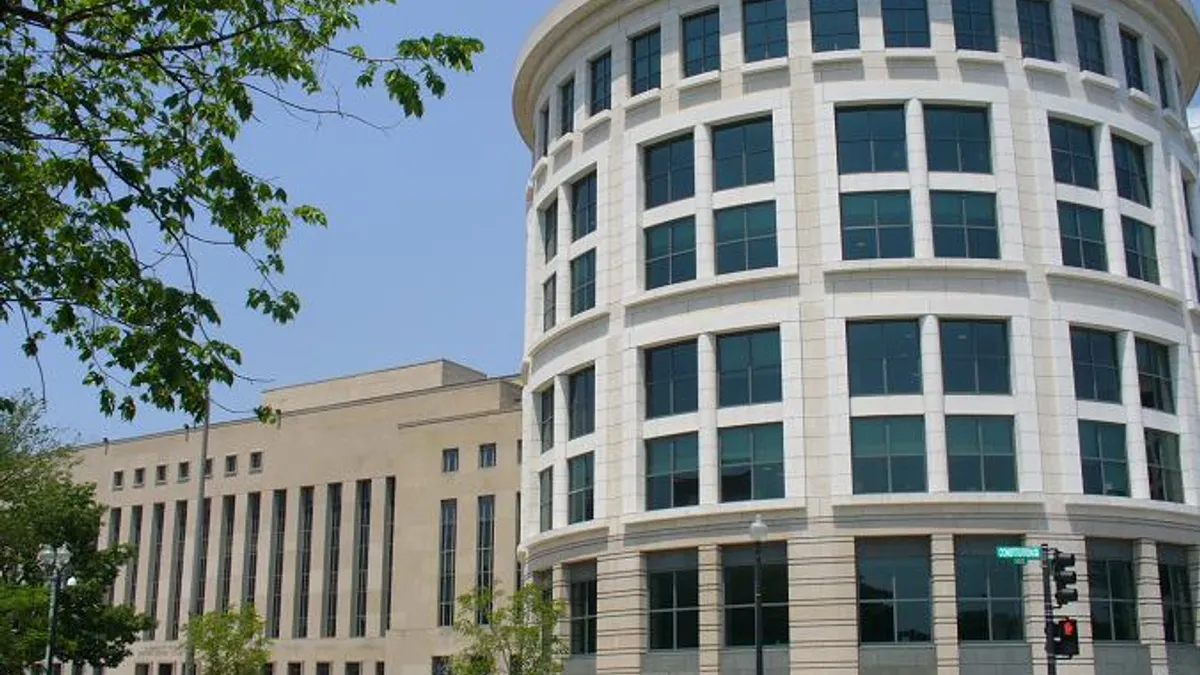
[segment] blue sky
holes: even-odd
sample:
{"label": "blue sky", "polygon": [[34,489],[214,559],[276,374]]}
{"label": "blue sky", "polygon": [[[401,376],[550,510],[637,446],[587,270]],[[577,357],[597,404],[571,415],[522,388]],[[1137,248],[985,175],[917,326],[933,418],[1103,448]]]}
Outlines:
{"label": "blue sky", "polygon": [[[517,372],[522,343],[524,190],[530,159],[513,126],[510,102],[511,82],[517,53],[532,28],[558,0],[398,0],[398,4],[374,8],[363,14],[363,31],[351,39],[381,53],[401,37],[438,32],[477,36],[487,45],[473,75],[453,78],[448,98],[430,105],[424,119],[407,121],[386,132],[332,119],[320,125],[293,119],[271,105],[260,105],[263,124],[249,128],[239,146],[243,159],[257,172],[277,179],[295,200],[322,206],[330,218],[328,230],[297,229],[286,250],[288,273],[282,284],[299,293],[304,306],[297,320],[283,328],[241,309],[249,277],[241,264],[214,257],[201,260],[200,277],[225,309],[221,336],[242,347],[246,374],[266,382],[243,382],[216,395],[222,405],[236,412],[214,409],[214,420],[242,417],[259,401],[261,389],[444,357],[499,375]],[[100,414],[93,389],[78,385],[84,371],[66,351],[49,345],[44,356],[50,422],[86,442],[179,428],[187,421],[182,415],[144,408],[132,424]],[[34,364],[19,356],[14,330],[0,330],[0,388],[39,387]],[[398,117],[382,95],[354,92],[349,77],[343,77],[342,104],[375,120],[390,121]]]}

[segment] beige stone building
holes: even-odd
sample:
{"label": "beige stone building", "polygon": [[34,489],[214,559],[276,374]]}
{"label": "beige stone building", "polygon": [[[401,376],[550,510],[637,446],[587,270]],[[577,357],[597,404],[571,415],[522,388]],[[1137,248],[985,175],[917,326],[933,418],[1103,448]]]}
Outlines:
{"label": "beige stone building", "polygon": [[139,559],[121,573],[113,590],[113,602],[129,604],[158,618],[159,627],[133,646],[133,655],[116,671],[123,675],[177,675],[183,668],[182,634],[189,608],[198,476],[206,474],[199,602],[205,612],[253,601],[274,643],[272,669],[274,675],[427,675],[454,649],[455,596],[487,583],[510,591],[516,581],[520,389],[510,378],[495,378],[445,360],[267,391],[263,402],[283,411],[279,424],[267,425],[251,420],[211,425],[208,467],[200,468],[201,429],[183,430],[94,445],[80,450],[79,478],[96,483],[99,500],[110,508],[102,538],[137,545]]}

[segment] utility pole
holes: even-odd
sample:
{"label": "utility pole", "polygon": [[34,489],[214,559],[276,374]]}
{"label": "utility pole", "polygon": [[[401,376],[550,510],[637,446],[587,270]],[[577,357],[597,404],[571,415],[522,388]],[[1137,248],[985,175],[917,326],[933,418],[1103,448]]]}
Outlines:
{"label": "utility pole", "polygon": [[[202,548],[203,527],[206,516],[204,509],[206,487],[209,434],[210,430],[211,396],[209,388],[206,384],[205,397],[205,410],[198,464],[196,470],[197,481],[196,504],[194,513],[198,514],[194,520],[192,573],[190,580],[190,597],[188,605],[188,617],[189,625],[202,613],[203,608],[198,605],[202,555],[206,552]],[[189,635],[185,643],[185,657],[182,675],[195,675],[195,646]]]}

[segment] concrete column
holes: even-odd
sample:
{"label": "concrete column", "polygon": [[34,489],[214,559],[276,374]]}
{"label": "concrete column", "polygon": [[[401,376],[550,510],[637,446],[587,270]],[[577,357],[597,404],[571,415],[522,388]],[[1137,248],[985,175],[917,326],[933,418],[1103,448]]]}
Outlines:
{"label": "concrete column", "polygon": [[915,257],[926,259],[934,257],[933,237],[930,198],[930,186],[922,101],[914,98],[907,101],[905,107],[907,142],[907,159],[911,184],[910,196],[914,253]]}
{"label": "concrete column", "polygon": [[701,334],[697,339],[699,386],[699,424],[698,435],[700,482],[700,504],[714,504],[720,501],[720,469],[717,426],[717,408],[718,404],[716,336],[712,334]]}
{"label": "concrete column", "polygon": [[938,675],[958,675],[959,659],[957,621],[955,559],[954,536],[947,534],[936,534],[931,537],[931,587],[933,636],[936,648],[937,670]]}
{"label": "concrete column", "polygon": [[789,573],[790,669],[792,673],[820,673],[824,675],[858,675],[857,595],[854,538],[846,536],[830,536],[823,532],[823,537],[808,537],[793,539],[788,541]]}
{"label": "concrete column", "polygon": [[721,587],[721,574],[720,551],[718,546],[709,544],[700,546],[698,550],[700,615],[699,620],[699,674],[704,675],[720,675],[720,652],[722,644]]}
{"label": "concrete column", "polygon": [[1148,464],[1146,454],[1136,355],[1135,336],[1129,332],[1117,335],[1117,345],[1120,357],[1121,396],[1126,418],[1126,446],[1130,488],[1130,496],[1136,499],[1149,499]]}
{"label": "concrete column", "polygon": [[920,319],[920,343],[922,367],[923,406],[926,412],[925,422],[927,476],[927,489],[929,493],[945,493],[949,491],[948,463],[946,441],[940,335],[939,319],[934,316],[925,316]]}
{"label": "concrete column", "polygon": [[697,279],[713,278],[716,274],[715,263],[715,218],[712,201],[713,184],[714,182],[712,136],[711,128],[704,123],[694,127],[695,225]]}
{"label": "concrete column", "polygon": [[1168,662],[1163,621],[1161,590],[1159,583],[1157,546],[1155,541],[1148,539],[1140,539],[1133,542],[1134,568],[1137,598],[1138,628],[1140,642],[1148,647],[1153,673],[1167,675]]}
{"label": "concrete column", "polygon": [[646,595],[642,557],[637,552],[628,551],[604,557],[597,559],[597,605],[598,615],[596,672],[617,675],[639,675],[641,671],[641,658],[646,650]]}
{"label": "concrete column", "polygon": [[1118,275],[1126,275],[1126,269],[1123,230],[1121,225],[1120,212],[1111,139],[1111,128],[1106,124],[1095,125],[1092,131],[1097,150],[1098,187],[1103,214],[1104,232],[1109,271]]}

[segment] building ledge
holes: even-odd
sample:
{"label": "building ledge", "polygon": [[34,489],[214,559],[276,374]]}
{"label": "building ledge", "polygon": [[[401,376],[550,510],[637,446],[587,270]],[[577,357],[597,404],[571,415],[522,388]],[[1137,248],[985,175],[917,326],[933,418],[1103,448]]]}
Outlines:
{"label": "building ledge", "polygon": [[741,70],[743,74],[753,74],[784,70],[789,69],[789,61],[788,57],[784,56],[755,61],[743,64]]}
{"label": "building ledge", "polygon": [[814,66],[830,64],[861,62],[863,58],[863,54],[861,49],[848,49],[841,50],[818,52],[814,53],[812,57],[812,63]]}
{"label": "building ledge", "polygon": [[580,130],[584,134],[612,120],[612,112],[609,108],[595,114],[590,117],[581,125]]}
{"label": "building ledge", "polygon": [[609,312],[605,307],[598,306],[568,318],[552,327],[549,331],[544,332],[530,348],[528,358],[534,358],[548,345],[556,341],[563,335],[600,320],[606,320],[609,316]]}
{"label": "building ledge", "polygon": [[896,258],[894,259],[878,259],[839,261],[826,265],[823,271],[827,277],[832,277],[891,272],[910,273],[961,273],[965,274],[978,273],[988,273],[998,275],[1026,275],[1024,262],[989,259],[937,258]]}
{"label": "building ledge", "polygon": [[725,289],[740,285],[794,278],[798,277],[799,269],[793,266],[758,269],[744,272],[730,273],[683,282],[660,287],[642,292],[626,303],[626,309],[639,308],[662,300],[702,293],[715,289]]}
{"label": "building ledge", "polygon": [[1120,84],[1118,80],[1110,76],[1095,72],[1085,70],[1080,73],[1080,80],[1086,85],[1090,85],[1111,92],[1117,92],[1120,88]]}
{"label": "building ledge", "polygon": [[574,141],[574,131],[565,133],[557,139],[548,147],[548,156],[555,156],[567,147],[572,145]]}
{"label": "building ledge", "polygon": [[1005,59],[1003,55],[998,52],[991,51],[971,50],[960,50],[956,52],[959,63],[998,64],[1003,64]]}
{"label": "building ledge", "polygon": [[1082,282],[1095,283],[1113,287],[1169,303],[1175,306],[1181,306],[1184,301],[1180,294],[1173,290],[1154,284],[1108,272],[1102,272],[1095,270],[1062,266],[1047,267],[1046,278]]}
{"label": "building ledge", "polygon": [[978,493],[952,492],[948,493],[918,493],[855,495],[833,497],[832,504],[835,518],[840,524],[853,525],[858,521],[863,525],[876,526],[882,524],[898,527],[930,527],[930,520],[945,521],[945,526],[969,527],[972,521],[985,521],[1040,520],[1045,518],[1045,495],[1038,493]]}
{"label": "building ledge", "polygon": [[1166,122],[1172,127],[1179,131],[1186,133],[1189,131],[1187,125],[1176,111],[1170,108],[1168,108],[1163,110],[1162,115]]}
{"label": "building ledge", "polygon": [[721,70],[711,70],[682,79],[677,83],[676,87],[678,91],[686,91],[697,88],[720,81],[721,77]]}
{"label": "building ledge", "polygon": [[655,540],[664,531],[676,532],[683,530],[690,536],[698,538],[721,537],[726,538],[734,534],[744,534],[756,515],[761,515],[771,529],[769,537],[795,531],[806,526],[806,508],[803,497],[786,498],[710,504],[642,512],[626,515],[623,520],[626,539],[646,537]]}
{"label": "building ledge", "polygon": [[1159,109],[1158,102],[1151,98],[1146,92],[1136,89],[1128,89],[1128,97],[1132,102],[1136,103],[1149,110],[1155,110]]}
{"label": "building ledge", "polygon": [[631,111],[660,100],[662,95],[661,88],[656,88],[641,93],[627,99],[624,103],[624,107],[626,111]]}
{"label": "building ledge", "polygon": [[936,54],[931,47],[907,47],[903,48],[889,48],[884,51],[885,61],[932,61],[936,59]]}
{"label": "building ledge", "polygon": [[1037,72],[1055,75],[1065,76],[1068,71],[1067,66],[1059,62],[1029,57],[1024,57],[1022,61],[1023,68],[1027,71]]}

